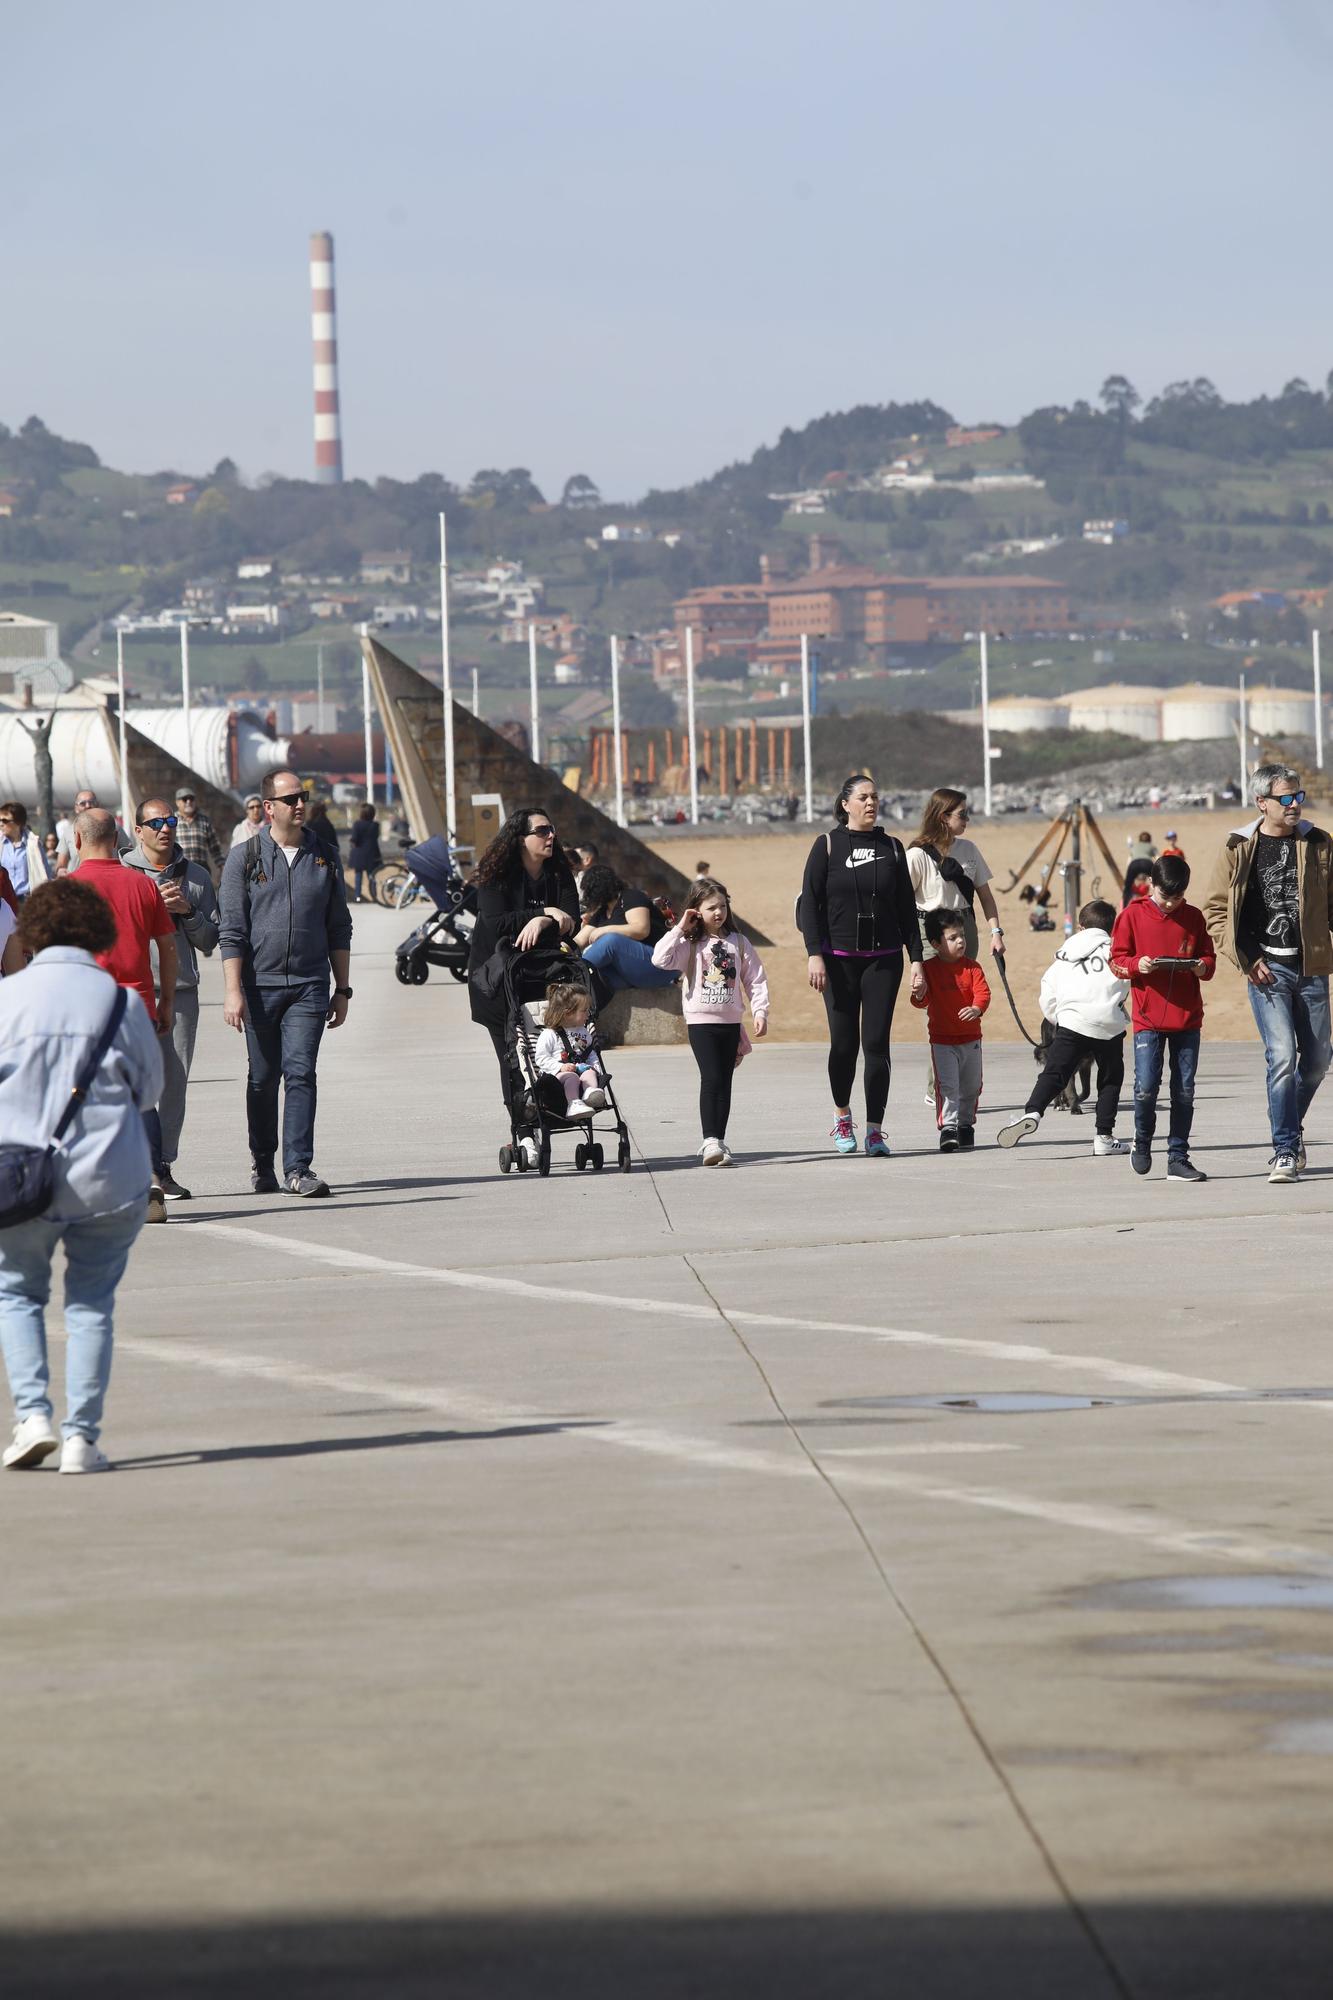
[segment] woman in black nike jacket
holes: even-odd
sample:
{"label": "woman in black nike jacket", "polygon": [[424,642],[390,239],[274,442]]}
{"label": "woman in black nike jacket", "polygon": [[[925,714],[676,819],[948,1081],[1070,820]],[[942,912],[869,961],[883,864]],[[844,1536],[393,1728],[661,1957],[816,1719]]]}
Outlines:
{"label": "woman in black nike jacket", "polygon": [[857,1151],[850,1103],[859,1045],[864,1054],[865,1152],[886,1157],[890,1151],[881,1131],[890,1085],[889,1035],[906,953],[914,992],[925,987],[916,908],[903,845],[878,826],[879,798],[873,780],[859,774],[846,779],[835,805],[836,828],[816,839],[807,861],[800,904],[801,929],[809,956],[808,983],[824,996],[830,1034],[828,1073],[837,1118],[831,1135],[840,1154]]}

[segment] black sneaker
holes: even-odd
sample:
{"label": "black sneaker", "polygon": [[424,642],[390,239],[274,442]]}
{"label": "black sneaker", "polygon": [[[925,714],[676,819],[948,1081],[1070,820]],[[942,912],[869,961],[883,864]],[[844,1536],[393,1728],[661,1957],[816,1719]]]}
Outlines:
{"label": "black sneaker", "polygon": [[960,1148],[960,1137],[958,1131],[953,1128],[945,1128],[940,1131],[939,1148],[940,1152],[957,1152]]}
{"label": "black sneaker", "polygon": [[166,1201],[183,1201],[192,1199],[191,1191],[176,1180],[169,1167],[163,1167],[154,1174],[154,1182],[161,1190]]}
{"label": "black sneaker", "polygon": [[1167,1174],[1168,1180],[1191,1182],[1206,1182],[1208,1176],[1188,1159],[1168,1159]]}
{"label": "black sneaker", "polygon": [[252,1192],[256,1194],[271,1194],[279,1191],[280,1185],[272,1165],[262,1165],[256,1162],[252,1165],[251,1182]]}
{"label": "black sneaker", "polygon": [[958,1128],[959,1150],[972,1150],[975,1146],[975,1128],[971,1126]]}
{"label": "black sneaker", "polygon": [[1149,1174],[1151,1167],[1151,1151],[1145,1148],[1141,1148],[1136,1144],[1131,1154],[1131,1166],[1136,1173],[1142,1175]]}
{"label": "black sneaker", "polygon": [[321,1198],[330,1196],[330,1190],[327,1184],[309,1169],[292,1172],[285,1177],[284,1184],[285,1191],[289,1194],[307,1198]]}

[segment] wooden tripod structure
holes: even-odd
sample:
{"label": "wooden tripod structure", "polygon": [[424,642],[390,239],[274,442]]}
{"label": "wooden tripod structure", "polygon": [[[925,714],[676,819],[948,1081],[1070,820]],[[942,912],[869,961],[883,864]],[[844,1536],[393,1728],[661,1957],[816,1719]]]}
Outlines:
{"label": "wooden tripod structure", "polygon": [[[1049,880],[1059,865],[1064,883],[1064,910],[1067,928],[1077,929],[1077,914],[1082,902],[1085,842],[1095,844],[1105,862],[1114,885],[1111,900],[1118,903],[1122,873],[1091,810],[1080,800],[1074,800],[1065,810],[1055,816],[1028,857],[1012,874],[1002,893],[1012,893],[1029,874],[1034,865],[1054,841],[1054,849],[1039,873]],[[1060,859],[1067,840],[1071,844],[1068,858],[1061,866]]]}

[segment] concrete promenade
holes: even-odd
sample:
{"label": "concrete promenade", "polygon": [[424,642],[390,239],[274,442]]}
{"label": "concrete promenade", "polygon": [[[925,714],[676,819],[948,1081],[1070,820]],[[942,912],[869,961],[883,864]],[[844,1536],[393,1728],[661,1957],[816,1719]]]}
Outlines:
{"label": "concrete promenade", "polygon": [[993,1130],[1030,1087],[1027,1050],[993,1052],[975,1156],[939,1158],[915,1046],[894,1080],[890,1162],[834,1158],[820,1051],[762,1045],[737,1078],[733,1174],[696,1167],[695,1072],[686,1049],[622,1050],[614,1072],[637,1147],[633,1173],[501,1177],[494,1059],[452,979],[403,989],[390,971],[402,917],[359,911],[352,1020],[325,1044],[317,1164],[340,1192],[327,1204],[248,1195],[240,1040],[224,1030],[212,966],[180,1168],[197,1197],[141,1239],[124,1286],[105,1444],[118,1469],[105,1480],[0,1479],[3,1818],[0,1829],[0,1991],[14,1995],[478,1995],[490,2000],[893,1995],[905,2000],[1234,2000],[1328,1993],[1333,1952],[1333,1364],[1328,1357],[1333,1086],[1313,1114],[1308,1180],[1272,1188],[1258,1046],[1204,1042],[1196,1123],[1200,1189],[1091,1158],[1092,1121],[1051,1114],[1037,1140],[1001,1153]]}

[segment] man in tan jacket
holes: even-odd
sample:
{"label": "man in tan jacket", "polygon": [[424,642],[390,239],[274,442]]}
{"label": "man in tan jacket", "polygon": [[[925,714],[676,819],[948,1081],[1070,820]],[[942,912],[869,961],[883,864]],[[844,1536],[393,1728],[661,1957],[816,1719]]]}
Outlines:
{"label": "man in tan jacket", "polygon": [[1298,773],[1283,765],[1257,765],[1250,789],[1260,817],[1232,831],[1218,859],[1204,904],[1205,918],[1219,956],[1229,959],[1248,978],[1252,1010],[1266,1050],[1268,1104],[1274,1151],[1268,1176],[1271,1182],[1296,1181],[1307,1163],[1303,1129],[1309,1106],[1330,1065],[1329,975],[1333,970],[1333,838],[1300,815],[1305,796]]}

